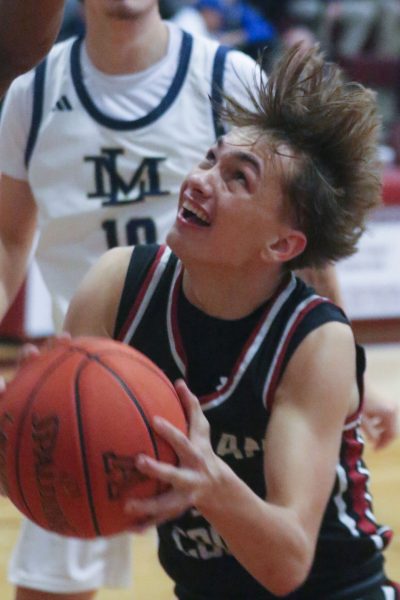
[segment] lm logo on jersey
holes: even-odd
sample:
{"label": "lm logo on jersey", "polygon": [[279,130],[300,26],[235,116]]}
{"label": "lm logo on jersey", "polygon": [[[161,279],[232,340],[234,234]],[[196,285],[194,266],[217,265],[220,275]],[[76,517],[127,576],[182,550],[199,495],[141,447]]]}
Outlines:
{"label": "lm logo on jersey", "polygon": [[125,153],[122,148],[101,148],[101,155],[87,156],[83,160],[93,166],[93,172],[94,190],[88,193],[87,197],[91,199],[101,199],[103,206],[125,205],[142,201],[148,196],[156,196],[169,195],[170,191],[161,189],[159,166],[167,158],[157,157],[143,158],[141,162],[137,167],[132,169],[132,175],[127,182],[119,172],[118,158]]}

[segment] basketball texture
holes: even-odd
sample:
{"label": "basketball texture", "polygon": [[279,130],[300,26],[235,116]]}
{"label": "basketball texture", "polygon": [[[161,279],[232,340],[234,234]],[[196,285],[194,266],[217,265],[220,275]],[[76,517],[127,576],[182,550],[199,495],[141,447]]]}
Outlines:
{"label": "basketball texture", "polygon": [[187,428],[183,409],[173,386],[160,369],[142,354],[119,342],[101,338],[82,337],[58,342],[55,347],[24,363],[0,400],[0,478],[9,498],[24,515],[45,529],[65,535],[87,538],[117,534],[140,522],[140,516],[135,518],[124,513],[123,506],[126,495],[142,498],[159,494],[164,490],[160,482],[144,477],[135,467],[135,457],[142,452],[161,461],[176,464],[177,458],[171,447],[152,430],[151,422],[155,415],[163,416],[186,434]]}

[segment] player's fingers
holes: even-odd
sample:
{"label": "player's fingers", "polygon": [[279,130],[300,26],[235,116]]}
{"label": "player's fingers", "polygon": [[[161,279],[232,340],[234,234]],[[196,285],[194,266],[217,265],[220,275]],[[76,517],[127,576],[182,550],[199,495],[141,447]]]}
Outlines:
{"label": "player's fingers", "polygon": [[199,402],[197,398],[189,389],[186,384],[184,380],[180,379],[175,382],[175,388],[178,394],[184,409],[187,417],[190,423],[192,420],[194,415],[198,414],[202,414],[201,408]]}
{"label": "player's fingers", "polygon": [[191,433],[190,439],[181,431],[173,426],[166,420],[161,417],[155,417],[153,420],[153,426],[159,435],[163,437],[168,444],[173,448],[179,459],[180,464],[187,467],[198,470],[204,470],[204,464],[205,456],[208,456],[210,447],[209,437],[203,438],[199,435]]}
{"label": "player's fingers", "polygon": [[156,460],[144,454],[140,454],[136,459],[135,463],[138,470],[145,475],[151,478],[157,479],[173,486],[173,487],[186,488],[190,485],[192,479],[191,474],[191,470],[180,467],[180,468],[174,466],[168,463],[164,463]]}
{"label": "player's fingers", "polygon": [[57,339],[62,340],[68,340],[68,341],[72,339],[72,337],[70,333],[66,331],[62,331],[57,337]]}
{"label": "player's fingers", "polygon": [[2,376],[0,376],[0,395],[1,395],[5,392],[6,388],[6,382],[4,377]]}
{"label": "player's fingers", "polygon": [[[30,343],[25,343],[21,348],[19,352],[17,360],[18,364],[22,364],[27,361],[31,360],[37,356],[41,353],[41,347],[38,346],[34,344]],[[71,334],[64,332],[59,335],[49,338],[43,343],[42,348],[49,350],[53,349],[56,345],[69,343],[71,339]]]}
{"label": "player's fingers", "polygon": [[39,355],[40,353],[40,349],[35,345],[31,343],[25,343],[21,348],[18,355],[18,359],[17,360],[19,364],[21,364]]}
{"label": "player's fingers", "polygon": [[183,450],[190,447],[190,442],[187,436],[181,430],[177,428],[171,423],[167,420],[159,416],[155,416],[152,421],[153,429],[170,444],[176,452]]}
{"label": "player's fingers", "polygon": [[129,527],[127,531],[136,534],[140,535],[146,533],[152,526],[151,520],[149,520],[149,522],[145,521],[141,524],[134,524]]}
{"label": "player's fingers", "polygon": [[378,437],[375,444],[375,449],[382,449],[386,447],[395,440],[398,435],[398,426],[395,420],[389,420],[381,429]]}
{"label": "player's fingers", "polygon": [[189,389],[183,380],[177,380],[175,383],[176,390],[180,398],[188,420],[190,425],[190,437],[197,442],[198,438],[207,437],[209,440],[209,424],[201,408],[201,406],[197,398]]}
{"label": "player's fingers", "polygon": [[173,490],[161,495],[145,499],[132,498],[127,500],[124,507],[127,514],[134,514],[143,517],[143,523],[140,523],[139,526],[145,525],[146,528],[153,525],[156,525],[176,517],[180,515],[189,508],[190,505],[187,500],[182,494]]}
{"label": "player's fingers", "polygon": [[373,418],[369,417],[365,414],[363,415],[362,424],[362,428],[363,432],[369,441],[373,442],[376,440],[377,436],[377,423],[375,422]]}
{"label": "player's fingers", "polygon": [[386,407],[385,411],[380,410],[378,414],[372,414],[364,413],[362,424],[362,428],[367,438],[373,445],[375,449],[382,449],[391,443],[399,434],[398,408],[395,404],[391,407]]}

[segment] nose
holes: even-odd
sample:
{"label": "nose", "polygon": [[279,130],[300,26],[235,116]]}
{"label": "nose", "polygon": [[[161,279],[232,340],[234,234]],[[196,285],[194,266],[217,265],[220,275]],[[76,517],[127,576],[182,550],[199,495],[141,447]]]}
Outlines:
{"label": "nose", "polygon": [[209,171],[211,170],[205,171],[198,169],[196,169],[191,172],[187,178],[187,187],[190,191],[193,196],[194,197],[198,196],[199,197],[207,198],[211,196],[213,187],[212,182],[212,173]]}

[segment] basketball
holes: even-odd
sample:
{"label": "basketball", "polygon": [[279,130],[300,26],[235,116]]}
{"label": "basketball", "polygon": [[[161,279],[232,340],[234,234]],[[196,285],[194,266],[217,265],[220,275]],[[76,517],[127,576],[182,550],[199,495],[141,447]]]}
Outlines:
{"label": "basketball", "polygon": [[187,432],[185,416],[179,399],[172,384],[158,367],[146,357],[132,348],[119,342],[101,338],[82,337],[58,342],[53,348],[29,359],[23,364],[0,400],[0,480],[10,499],[25,516],[43,528],[64,535],[87,538],[117,534],[140,522],[140,515],[137,519],[124,513],[124,501],[127,495],[142,498],[160,494],[165,488],[160,482],[145,477],[134,467],[137,453],[144,453],[160,461],[176,464],[177,458],[173,450],[151,427],[152,418],[157,414],[168,420],[183,432]]}

